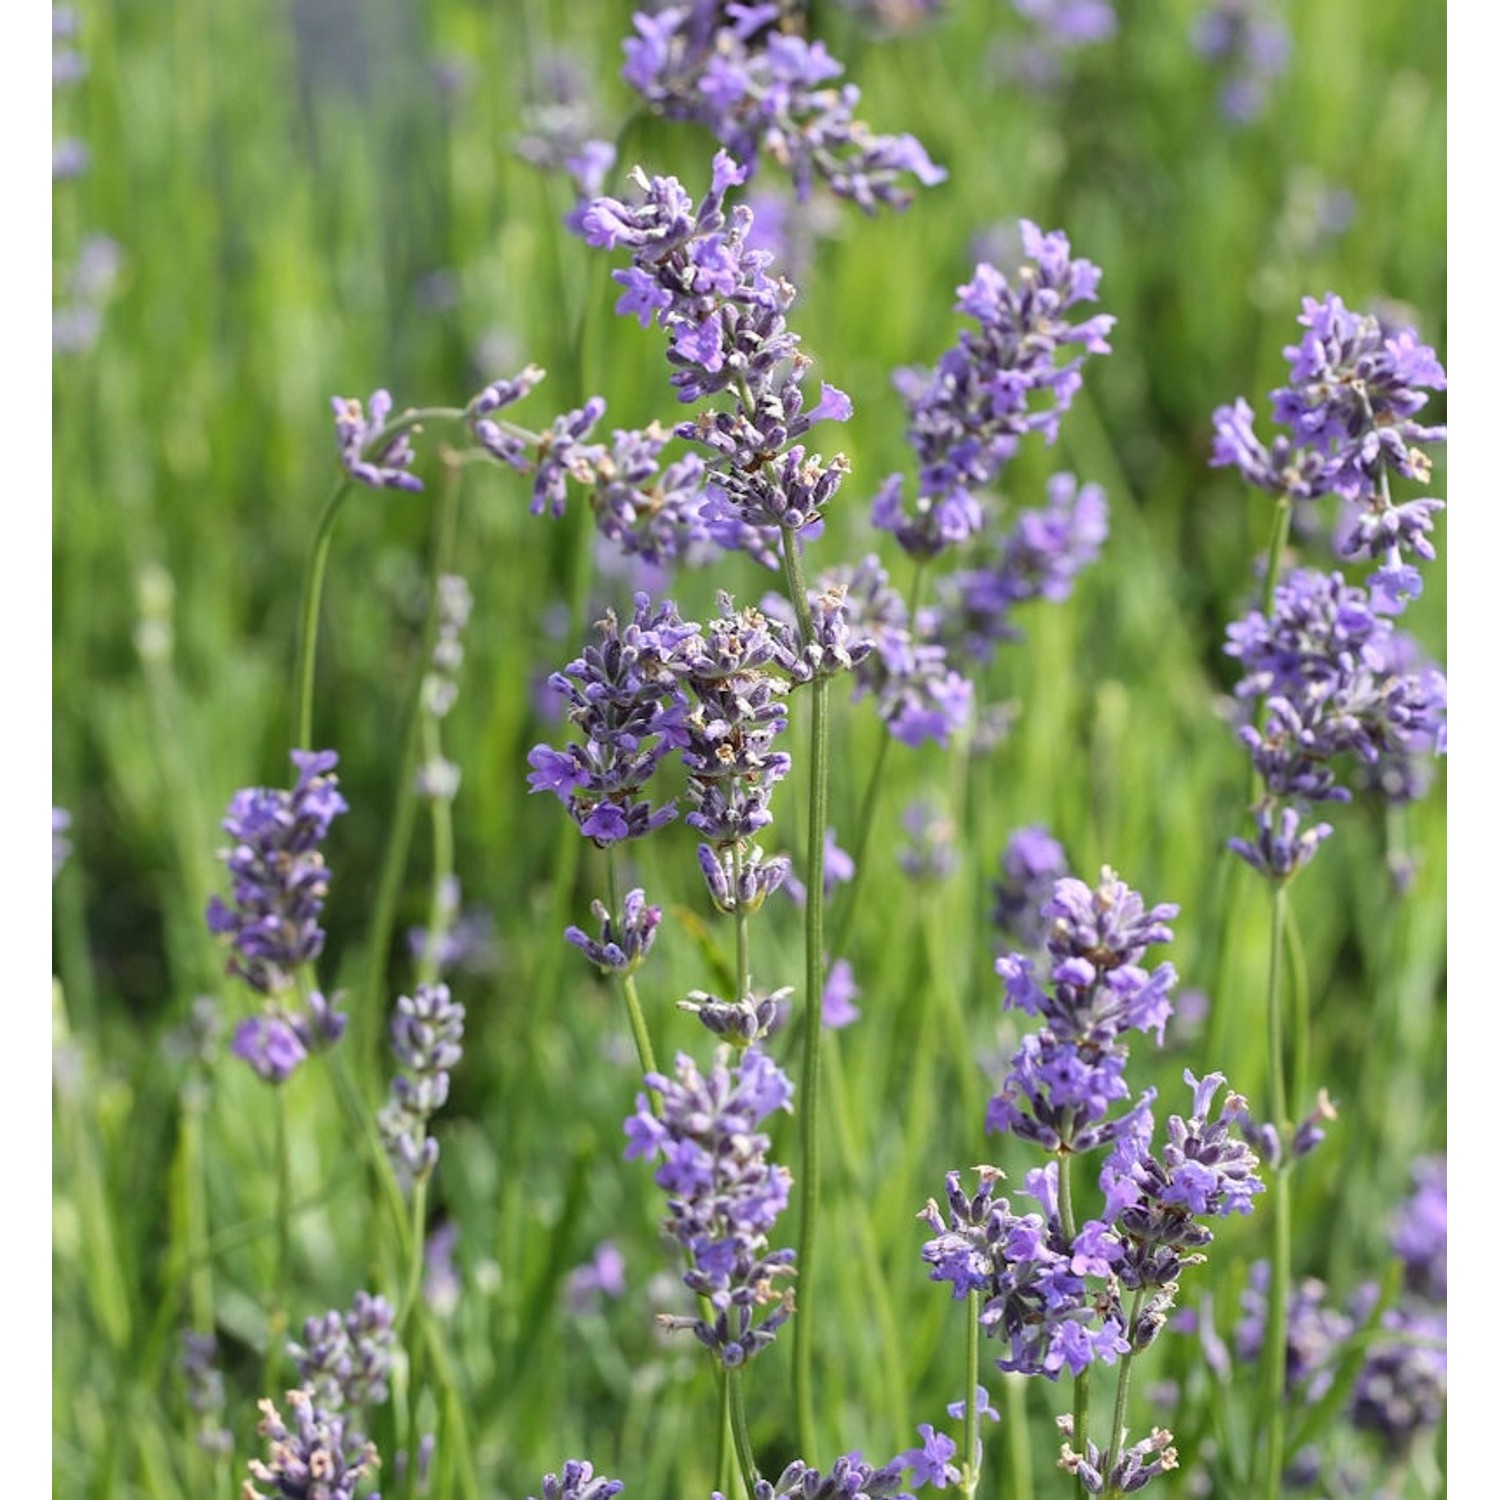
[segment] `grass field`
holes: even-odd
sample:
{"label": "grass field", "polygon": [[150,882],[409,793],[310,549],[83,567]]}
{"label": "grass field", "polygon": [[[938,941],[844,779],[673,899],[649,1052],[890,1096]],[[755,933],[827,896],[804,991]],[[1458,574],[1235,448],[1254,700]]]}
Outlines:
{"label": "grass field", "polygon": [[[566,58],[619,159],[607,192],[637,163],[703,193],[715,142],[703,127],[647,114],[619,76],[630,6],[515,0],[83,1],[71,41],[87,72],[54,94],[53,137],[87,144],[88,170],[53,187],[53,309],[97,305],[98,335],[53,357],[52,802],[70,813],[70,855],[53,883],[52,1475],[57,1496],[231,1496],[258,1454],[256,1401],[295,1383],[280,1341],[363,1287],[403,1308],[393,1400],[367,1414],[387,1498],[415,1491],[394,1453],[435,1432],[431,1495],[525,1497],[576,1457],[643,1496],[727,1494],[719,1381],[693,1336],[656,1329],[656,1312],[693,1313],[650,1166],[622,1158],[641,1073],[620,996],[562,937],[616,876],[551,797],[527,795],[527,751],[567,736],[541,685],[637,587],[576,491],[561,519],[530,514],[528,479],[440,456],[464,431],[431,422],[416,442],[425,491],[351,489],[327,562],[311,745],[298,746],[293,688],[304,572],[338,465],[328,400],[388,388],[403,407],[457,407],[530,361],[549,372],[520,418],[538,426],[602,393],[608,429],[679,420],[661,333],[612,312],[623,253],[592,249],[563,228],[571,186],[514,149],[541,129],[539,83]],[[978,709],[1008,705],[1009,733],[889,747],[872,700],[832,681],[828,823],[847,850],[871,807],[860,880],[829,897],[830,956],[851,961],[862,1018],[824,1037],[819,1255],[807,1284],[818,1451],[798,1447],[790,1328],[744,1372],[749,1437],[764,1474],[858,1449],[876,1463],[911,1446],[965,1389],[963,1309],[928,1278],[917,1214],[951,1170],[991,1161],[1017,1191],[1042,1154],[982,1125],[1027,1019],[1002,1005],[991,894],[1012,831],[1045,823],[1086,882],[1108,864],[1150,903],[1180,904],[1169,959],[1208,1008],[1132,1045],[1132,1086],[1158,1089],[1160,1118],[1187,1108],[1182,1072],[1222,1071],[1262,1119],[1270,1089],[1264,1014],[1273,902],[1224,842],[1244,830],[1250,764],[1233,730],[1225,626],[1254,603],[1274,506],[1211,456],[1214,409],[1243,394],[1264,416],[1306,295],[1395,312],[1446,360],[1445,18],[1420,0],[1283,5],[1292,47],[1257,119],[1225,119],[1219,70],[1192,46],[1199,0],[1120,1],[1114,36],[1063,54],[1048,86],[1022,76],[1035,28],[1007,4],[953,0],[928,22],[885,36],[832,0],[816,0],[807,25],[844,64],[877,131],[914,133],[948,175],[900,213],[818,198],[789,316],[814,371],[852,397],[853,420],[808,439],[851,467],[807,560],[813,570],[876,552],[904,591],[912,564],[868,518],[880,482],[914,466],[893,370],[935,364],[962,327],[953,300],[980,256],[1014,257],[1017,220],[1059,230],[1103,272],[1097,308],[1118,319],[1052,446],[1026,441],[999,486],[1010,509],[1039,506],[1056,470],[1105,488],[1110,536],[1065,601],[1024,606],[1023,634],[973,675]],[[1420,1160],[1446,1149],[1447,775],[1440,759],[1426,797],[1397,808],[1367,796],[1325,812],[1336,831],[1291,891],[1286,984],[1301,1064],[1290,1120],[1324,1087],[1339,1109],[1325,1141],[1246,1216],[1214,1221],[1208,1264],[1183,1271],[1179,1307],[1211,1302],[1228,1341],[1253,1262],[1272,1253],[1271,1195],[1286,1194],[1294,1278],[1318,1277],[1341,1308],[1368,1282],[1399,1286],[1388,1230]],[[335,1051],[272,1087],[226,1050],[234,1025],[259,1009],[202,914],[226,890],[220,821],[236,788],[287,785],[290,748],[335,748],[347,812],[332,826],[321,988],[345,990],[350,1029]],[[421,977],[406,944],[449,863],[493,940],[450,984],[467,1022],[417,1228],[454,1225],[456,1290],[407,1315],[411,1252],[362,1131],[387,1090],[386,1013]],[[712,911],[683,820],[619,848],[621,881],[665,912],[638,986],[658,1060],[712,1043],[679,998],[736,987],[736,924]],[[1171,1330],[1143,1355],[1129,1397],[1131,1434],[1171,1426],[1181,1464],[1153,1493],[1248,1495],[1264,1415],[1258,1365],[1211,1376],[1197,1335]],[[406,794],[434,571],[446,559],[474,596],[442,752],[461,769],[448,852]],[[1066,1494],[1053,1418],[1074,1408],[1071,1382],[998,1376],[986,1343],[983,1376],[1004,1419],[986,1432],[981,1495]],[[1423,1431],[1399,1457],[1302,1392],[1289,1405],[1326,1463],[1317,1495],[1444,1495],[1444,1432]],[[768,1047],[803,1096],[804,913],[778,893],[752,922],[756,986],[793,986],[792,1022]],[[802,690],[790,698],[790,771],[760,842],[805,870],[812,737]],[[711,618],[719,588],[750,604],[783,581],[735,553],[669,581],[684,618]],[[178,1360],[184,1329],[217,1335],[225,1451],[203,1447]],[[903,812],[923,797],[952,828],[952,872],[923,882],[902,873]],[[1435,661],[1446,660],[1446,519],[1438,515],[1424,592],[1400,621]],[[1298,563],[1331,569],[1328,499],[1291,541]],[[574,1273],[607,1241],[623,1259],[622,1284],[588,1292]],[[772,1155],[800,1177],[802,1114],[772,1124]],[[220,1043],[199,1051],[191,1027],[200,996],[220,1016]],[[1106,1422],[1116,1371],[1102,1369],[1093,1413]],[[1333,1361],[1348,1390],[1363,1348]],[[1430,490],[1448,495],[1441,445]],[[754,185],[787,187],[769,160]]]}

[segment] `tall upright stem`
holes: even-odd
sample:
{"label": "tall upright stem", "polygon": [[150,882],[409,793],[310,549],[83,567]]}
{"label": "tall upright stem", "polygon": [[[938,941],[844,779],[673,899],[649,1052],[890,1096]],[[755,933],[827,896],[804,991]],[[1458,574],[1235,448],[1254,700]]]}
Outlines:
{"label": "tall upright stem", "polygon": [[726,1387],[728,1394],[730,1419],[735,1449],[747,1499],[752,1500],[757,1476],[744,1404],[743,1389],[743,1371],[740,1367],[725,1370]]}
{"label": "tall upright stem", "polygon": [[1276,1500],[1280,1496],[1285,1434],[1285,1405],[1286,1339],[1291,1261],[1291,1216],[1289,1167],[1290,1129],[1287,1112],[1281,1006],[1282,962],[1285,940],[1287,897],[1284,883],[1273,886],[1273,906],[1268,985],[1268,1071],[1271,1100],[1270,1120],[1283,1144],[1271,1198],[1273,1246],[1269,1300],[1263,1349],[1264,1366],[1263,1423],[1265,1434],[1265,1500]]}
{"label": "tall upright stem", "polygon": [[[630,1027],[643,1074],[650,1074],[658,1071],[650,1038],[632,973],[626,972],[620,977]],[[606,857],[609,907],[612,917],[619,919],[624,914],[620,896],[617,860],[614,846],[610,845]],[[650,1096],[653,1112],[659,1112],[660,1102],[654,1091]]]}
{"label": "tall upright stem", "polygon": [[1104,1472],[1107,1495],[1116,1494],[1111,1478],[1122,1455],[1130,1378],[1134,1353],[1134,1346],[1145,1290],[1143,1286],[1136,1290],[1127,1327],[1127,1337],[1132,1347],[1121,1359],[1110,1437]]}
{"label": "tall upright stem", "polygon": [[[827,819],[828,730],[828,678],[820,674],[811,682],[811,755],[809,801],[805,954],[806,963],[804,1048],[801,1086],[803,1211],[798,1244],[798,1308],[793,1337],[793,1389],[799,1447],[807,1463],[815,1462],[816,1434],[812,1392],[811,1346],[815,1295],[814,1266],[819,1197],[820,1155],[819,1126],[821,1017],[824,959],[824,850]],[[804,645],[812,643],[812,622],[797,536],[790,528],[782,526],[782,550],[788,586]]]}
{"label": "tall upright stem", "polygon": [[351,487],[347,478],[341,477],[336,483],[320,514],[315,531],[313,547],[304,583],[301,613],[300,640],[294,701],[297,715],[293,748],[311,749],[318,626],[322,593],[334,525],[344,499]]}
{"label": "tall upright stem", "polygon": [[981,1466],[978,1400],[979,1337],[980,1333],[979,1319],[981,1304],[979,1291],[971,1289],[966,1298],[966,1364],[963,1441],[963,1460],[960,1488],[967,1500],[972,1500],[978,1488]]}
{"label": "tall upright stem", "polygon": [[[1087,1365],[1074,1379],[1073,1443],[1077,1452],[1086,1453],[1090,1408],[1090,1370]],[[1059,1200],[1059,1214],[1065,1239],[1071,1245],[1077,1233],[1071,1186],[1071,1154],[1063,1154],[1059,1156],[1058,1178]],[[1078,1477],[1075,1482],[1078,1494],[1083,1497],[1086,1493],[1082,1478]]]}

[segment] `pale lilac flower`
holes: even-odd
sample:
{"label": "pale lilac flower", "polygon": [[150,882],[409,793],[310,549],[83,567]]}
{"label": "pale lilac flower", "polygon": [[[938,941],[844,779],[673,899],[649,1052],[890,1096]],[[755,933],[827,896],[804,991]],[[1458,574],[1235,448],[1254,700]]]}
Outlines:
{"label": "pale lilac flower", "polygon": [[594,1475],[592,1466],[588,1461],[570,1460],[565,1463],[561,1476],[550,1474],[543,1479],[542,1500],[611,1500],[624,1489],[624,1483]]}
{"label": "pale lilac flower", "polygon": [[1290,59],[1291,37],[1272,0],[1210,0],[1193,25],[1193,44],[1201,55],[1219,65],[1225,76],[1220,93],[1220,109],[1232,124],[1245,124],[1259,117],[1266,109],[1271,84],[1286,70]]}
{"label": "pale lilac flower", "polygon": [[[258,1403],[263,1416],[258,1430],[267,1442],[270,1461],[249,1460],[250,1478],[242,1489],[243,1500],[345,1500],[353,1500],[361,1482],[380,1464],[374,1445],[347,1428],[343,1415],[318,1408],[310,1391],[298,1389],[286,1393],[296,1427],[289,1429],[269,1398]],[[266,1491],[256,1488],[257,1483],[271,1487]]]}
{"label": "pale lilac flower", "polygon": [[346,1314],[335,1310],[305,1320],[301,1341],[288,1340],[287,1355],[297,1366],[300,1386],[310,1391],[318,1405],[326,1412],[383,1404],[389,1394],[388,1380],[394,1363],[396,1340],[394,1310],[383,1297],[359,1291]]}
{"label": "pale lilac flower", "polygon": [[423,482],[409,471],[415,457],[408,430],[389,437],[385,431],[394,403],[388,390],[379,389],[370,397],[368,412],[356,398],[331,397],[341,466],[350,479],[370,487],[422,491]]}
{"label": "pale lilac flower", "polygon": [[[855,873],[855,866],[851,855],[836,843],[836,829],[829,827],[825,830],[824,849],[823,884],[825,898],[832,894],[837,885],[851,881]],[[793,871],[789,870],[784,881],[784,889],[794,904],[800,907],[805,906],[807,894],[805,883],[800,880]]]}
{"label": "pale lilac flower", "polygon": [[1404,1266],[1407,1290],[1438,1305],[1447,1301],[1447,1202],[1446,1157],[1436,1156],[1418,1160],[1413,1167],[1414,1188],[1412,1194],[1401,1206],[1391,1227],[1391,1245]]}
{"label": "pale lilac flower", "polygon": [[602,1298],[618,1298],[624,1294],[626,1287],[624,1258],[612,1240],[601,1241],[588,1261],[569,1272],[564,1284],[564,1298],[570,1310],[576,1313],[595,1308]]}
{"label": "pale lilac flower", "polygon": [[[1128,1446],[1106,1475],[1107,1455],[1090,1439],[1086,1440],[1084,1454],[1078,1454],[1067,1440],[1060,1449],[1059,1467],[1076,1477],[1088,1494],[1124,1494],[1138,1492],[1160,1474],[1178,1468],[1178,1457],[1171,1432],[1161,1428],[1153,1428],[1149,1437]],[[1057,1417],[1058,1428],[1066,1440],[1073,1436],[1073,1419],[1071,1413]]]}
{"label": "pale lilac flower", "polygon": [[1043,825],[1030,825],[1013,833],[1001,857],[1001,878],[993,887],[995,902],[992,919],[1002,936],[1014,939],[1026,950],[1037,953],[1044,947],[1050,923],[1041,913],[1050,899],[1056,880],[1068,873],[1068,863],[1062,846]]}
{"label": "pale lilac flower", "polygon": [[636,1113],[626,1120],[627,1158],[661,1159],[653,1180],[668,1193],[668,1214],[663,1227],[680,1243],[689,1261],[683,1284],[708,1303],[709,1316],[661,1319],[667,1326],[688,1328],[727,1367],[738,1367],[768,1345],[792,1311],[792,1291],[775,1289],[775,1282],[790,1275],[796,1252],[770,1249],[768,1235],[788,1201],[791,1179],[787,1168],[768,1162],[769,1137],[757,1127],[773,1111],[790,1108],[792,1084],[771,1059],[752,1045],[730,1065],[729,1048],[720,1047],[708,1076],[701,1074],[690,1055],[678,1054],[675,1080],[658,1073],[646,1074],[645,1085],[661,1099],[661,1117],[654,1115],[644,1094],[638,1096]]}
{"label": "pale lilac flower", "polygon": [[927,187],[947,177],[911,135],[878,136],[853,115],[860,95],[854,84],[832,85],[843,69],[821,43],[782,30],[776,4],[739,4],[725,11],[713,0],[687,0],[686,4],[634,15],[636,35],[626,40],[623,76],[654,109],[670,119],[701,122],[752,175],[764,155],[788,169],[800,200],[809,198],[815,178],[871,214],[879,203],[904,209],[912,195],[901,179],[908,174]]}
{"label": "pale lilac flower", "polygon": [[847,959],[839,958],[830,966],[824,986],[821,1015],[823,1025],[834,1030],[842,1029],[860,1018],[861,1010],[852,1002],[862,992],[854,980],[852,967]]}

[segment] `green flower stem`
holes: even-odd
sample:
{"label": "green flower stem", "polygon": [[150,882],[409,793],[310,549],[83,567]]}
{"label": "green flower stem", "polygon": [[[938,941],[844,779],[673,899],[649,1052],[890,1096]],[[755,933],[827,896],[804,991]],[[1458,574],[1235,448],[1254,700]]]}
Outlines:
{"label": "green flower stem", "polygon": [[334,526],[345,498],[352,488],[351,482],[341,475],[318,517],[312,551],[304,583],[301,613],[300,642],[294,697],[297,716],[293,748],[311,749],[318,624],[322,594]]}
{"label": "green flower stem", "polygon": [[290,1267],[291,1178],[290,1133],[285,1084],[273,1085],[276,1170],[276,1249],[267,1320],[267,1343],[263,1370],[262,1389],[271,1392],[278,1391],[283,1338],[288,1320],[286,1301]]}
{"label": "green flower stem", "polygon": [[728,1398],[730,1418],[735,1450],[747,1497],[753,1497],[757,1474],[745,1411],[743,1389],[743,1371],[739,1367],[725,1370],[725,1382]]}
{"label": "green flower stem", "polygon": [[[1110,1482],[1110,1478],[1123,1453],[1128,1395],[1134,1351],[1133,1347],[1121,1357],[1119,1375],[1111,1427],[1111,1435],[1104,1470],[1107,1497],[1120,1493]],[[1136,1289],[1127,1326],[1127,1337],[1134,1346],[1145,1288]],[[1077,1451],[1084,1451],[1080,1445]]]}
{"label": "green flower stem", "polygon": [[[1276,501],[1267,555],[1266,571],[1261,598],[1261,612],[1269,623],[1274,607],[1275,589],[1279,581],[1281,560],[1290,533],[1291,503],[1284,495]],[[1255,728],[1263,732],[1269,711],[1268,699],[1263,696],[1257,705],[1255,716]],[[1249,800],[1254,803],[1259,774],[1252,764],[1250,781]]]}
{"label": "green flower stem", "polygon": [[[643,1073],[654,1073],[658,1072],[650,1037],[632,972],[624,972],[620,978],[629,1022],[638,1057]],[[606,854],[609,905],[611,916],[619,919],[623,912],[620,896],[620,885],[615,847],[611,845]],[[653,1113],[659,1114],[661,1106],[658,1096],[653,1092],[650,1096]]]}
{"label": "green flower stem", "polygon": [[[1074,1377],[1073,1445],[1076,1452],[1085,1453],[1088,1434],[1090,1399],[1090,1370],[1088,1366]],[[1071,1169],[1072,1155],[1061,1154],[1058,1165],[1059,1214],[1066,1241],[1071,1245],[1076,1235],[1076,1223],[1072,1196]],[[1076,1491],[1081,1497],[1086,1494],[1082,1478],[1076,1477]]]}
{"label": "green flower stem", "polygon": [[1005,1416],[1004,1433],[1009,1461],[1009,1487],[1007,1500],[1035,1500],[1030,1445],[1030,1434],[1026,1409],[1027,1378],[1013,1373],[1001,1374]]}
{"label": "green flower stem", "polygon": [[715,1472],[716,1476],[716,1489],[720,1494],[727,1495],[732,1482],[731,1475],[734,1462],[734,1448],[729,1384],[726,1371],[721,1368],[719,1381],[720,1405]]}
{"label": "green flower stem", "polygon": [[978,1290],[970,1289],[966,1299],[966,1378],[964,1392],[963,1461],[959,1488],[967,1500],[973,1500],[979,1484],[981,1465],[978,1404],[976,1395],[978,1383],[980,1327],[979,1318],[981,1307]]}
{"label": "green flower stem", "polygon": [[748,997],[750,990],[748,912],[744,909],[739,897],[742,873],[742,843],[737,840],[732,847],[732,868],[735,896],[734,919],[735,923],[736,945],[737,1001]]}
{"label": "green flower stem", "polygon": [[380,1135],[374,1114],[361,1097],[336,1048],[326,1054],[328,1070],[349,1124],[364,1145],[368,1163],[378,1182],[397,1238],[397,1255],[401,1264],[409,1265],[413,1253],[407,1207]]}
{"label": "green flower stem", "polygon": [[[799,1449],[810,1464],[817,1449],[813,1402],[811,1358],[820,1167],[820,1055],[824,957],[824,850],[828,803],[828,678],[819,674],[811,684],[811,753],[809,802],[805,957],[806,961],[804,1050],[801,1086],[803,1211],[797,1253],[799,1305],[793,1333],[793,1391]],[[794,531],[782,526],[782,549],[788,586],[804,644],[812,641],[812,624],[798,540]]]}
{"label": "green flower stem", "polygon": [[1287,893],[1283,882],[1274,886],[1268,988],[1268,1064],[1271,1095],[1270,1119],[1283,1141],[1282,1159],[1271,1188],[1273,1247],[1266,1328],[1263,1346],[1265,1359],[1262,1422],[1265,1439],[1265,1500],[1278,1500],[1281,1491],[1285,1430],[1285,1405],[1286,1337],[1291,1264],[1291,1224],[1290,1181],[1287,1157],[1290,1145],[1284,1066],[1281,1004],[1282,959],[1286,931]]}

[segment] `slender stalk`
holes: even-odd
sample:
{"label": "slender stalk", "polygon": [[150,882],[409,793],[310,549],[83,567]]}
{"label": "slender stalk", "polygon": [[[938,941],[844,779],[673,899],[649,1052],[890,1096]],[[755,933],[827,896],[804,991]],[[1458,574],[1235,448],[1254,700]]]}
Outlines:
{"label": "slender stalk", "polygon": [[1285,1400],[1286,1345],[1291,1253],[1291,1211],[1287,1154],[1290,1144],[1284,1069],[1281,1004],[1282,958],[1285,941],[1287,898],[1285,884],[1277,884],[1273,891],[1273,909],[1268,988],[1268,1058],[1271,1099],[1270,1118],[1283,1143],[1282,1157],[1272,1188],[1271,1204],[1273,1237],[1270,1286],[1264,1345],[1264,1380],[1262,1425],[1265,1436],[1265,1500],[1276,1500],[1281,1491],[1285,1430]]}
{"label": "slender stalk", "polygon": [[[1086,1453],[1090,1408],[1090,1370],[1088,1366],[1074,1377],[1073,1446],[1078,1453]],[[1058,1182],[1059,1192],[1059,1214],[1065,1238],[1070,1245],[1076,1236],[1076,1225],[1072,1194],[1070,1153],[1059,1156]],[[1081,1496],[1086,1494],[1082,1478],[1075,1477],[1077,1493]]]}
{"label": "slender stalk", "polygon": [[274,1086],[275,1105],[274,1112],[276,1171],[276,1250],[267,1324],[267,1340],[262,1387],[267,1392],[277,1392],[282,1350],[282,1339],[287,1327],[288,1316],[285,1301],[290,1265],[291,1178],[290,1137],[286,1088],[283,1084]]}
{"label": "slender stalk", "polygon": [[734,1462],[734,1449],[730,1395],[727,1373],[721,1366],[719,1383],[720,1391],[720,1417],[718,1426],[717,1449],[715,1470],[717,1491],[727,1496],[731,1483],[731,1469]]}
{"label": "slender stalk", "polygon": [[979,1484],[981,1464],[978,1403],[977,1399],[980,1327],[980,1299],[978,1291],[971,1289],[966,1298],[966,1349],[965,1410],[963,1434],[963,1460],[960,1490],[967,1500],[973,1500]]}
{"label": "slender stalk", "polygon": [[1009,1487],[1007,1500],[1033,1500],[1034,1492],[1029,1430],[1026,1409],[1027,1378],[1013,1373],[1001,1375],[1005,1412],[1004,1432],[1009,1460]]}
{"label": "slender stalk", "polygon": [[737,1001],[747,998],[750,992],[748,914],[739,899],[742,874],[742,844],[737,840],[732,848],[732,869],[735,894],[735,907],[734,912],[736,943]]}
{"label": "slender stalk", "polygon": [[1133,1347],[1145,1291],[1144,1287],[1136,1289],[1127,1326],[1127,1336],[1133,1348],[1122,1356],[1111,1427],[1111,1434],[1104,1472],[1107,1495],[1118,1493],[1111,1482],[1111,1477],[1123,1451],[1129,1386],[1134,1352]]}
{"label": "slender stalk", "polygon": [[295,680],[296,730],[293,742],[294,748],[311,749],[318,626],[322,594],[334,526],[345,498],[352,488],[350,481],[342,475],[337,481],[318,518],[302,596],[299,652]]}
{"label": "slender stalk", "polygon": [[[638,1057],[643,1073],[654,1073],[658,1072],[650,1037],[636,987],[633,974],[627,972],[620,977],[630,1026]],[[607,850],[608,899],[611,915],[618,918],[623,914],[619,887],[618,866],[614,846]],[[654,1093],[650,1095],[653,1112],[660,1112],[660,1101]]]}
{"label": "slender stalk", "polygon": [[734,1368],[725,1370],[725,1382],[728,1398],[730,1418],[735,1450],[747,1497],[753,1497],[757,1474],[749,1433],[744,1404],[742,1370]]}
{"label": "slender stalk", "polygon": [[[1275,589],[1279,579],[1281,559],[1290,533],[1291,506],[1289,500],[1284,496],[1276,500],[1261,599],[1261,611],[1267,622],[1271,618],[1274,606]],[[1256,707],[1255,726],[1258,731],[1264,729],[1269,711],[1269,699],[1263,696]],[[1259,775],[1252,763],[1250,780],[1249,801],[1255,800]]]}
{"label": "slender stalk", "polygon": [[[824,851],[827,820],[828,728],[828,678],[819,674],[811,684],[811,734],[805,946],[805,1016],[801,1112],[803,1146],[801,1176],[803,1207],[797,1254],[799,1305],[793,1333],[793,1391],[799,1447],[806,1461],[814,1462],[816,1438],[812,1392],[811,1346],[815,1295],[814,1266],[820,1183],[820,1052],[824,959]],[[792,528],[782,526],[782,551],[787,583],[804,645],[812,641],[812,622],[798,539]]]}

